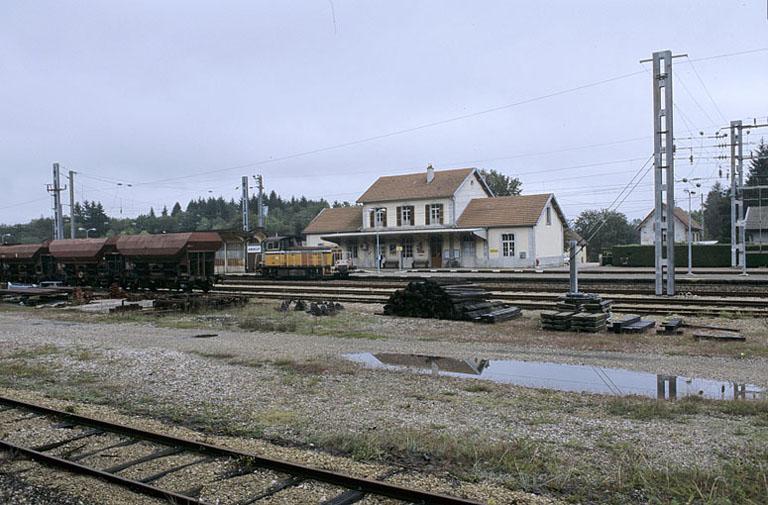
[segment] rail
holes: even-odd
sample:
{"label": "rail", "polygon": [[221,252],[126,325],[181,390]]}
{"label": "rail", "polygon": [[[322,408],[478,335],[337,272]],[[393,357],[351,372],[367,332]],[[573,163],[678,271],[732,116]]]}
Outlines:
{"label": "rail", "polygon": [[[368,494],[418,504],[461,505],[479,505],[477,501],[400,486],[380,480],[367,479],[272,458],[263,457],[256,454],[177,437],[75,414],[5,397],[0,397],[0,414],[10,411],[21,411],[66,422],[51,425],[51,430],[60,430],[69,435],[62,440],[35,446],[23,445],[6,440],[0,440],[0,448],[13,454],[23,455],[44,465],[61,468],[71,472],[95,477],[142,494],[168,500],[174,503],[186,505],[207,505],[193,492],[187,491],[179,492],[159,487],[152,483],[163,477],[192,465],[188,463],[176,466],[140,479],[132,479],[118,474],[125,469],[154,460],[181,453],[198,454],[205,457],[197,462],[208,462],[219,459],[240,462],[247,467],[249,473],[257,469],[272,471],[289,477],[241,503],[255,503],[308,480],[319,482],[340,488],[338,496],[326,503],[354,503]],[[105,434],[119,435],[124,441],[104,448],[104,450],[141,441],[156,444],[158,449],[147,456],[102,469],[80,463],[84,456],[64,458],[50,452],[74,442]],[[75,434],[73,427],[85,428]],[[241,476],[247,473],[239,473],[231,476]],[[97,450],[86,455],[91,457]],[[202,487],[196,486],[197,494]]]}

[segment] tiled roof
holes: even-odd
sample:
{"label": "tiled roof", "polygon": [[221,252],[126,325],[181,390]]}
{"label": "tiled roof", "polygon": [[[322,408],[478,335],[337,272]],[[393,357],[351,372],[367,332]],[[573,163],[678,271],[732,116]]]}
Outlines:
{"label": "tiled roof", "polygon": [[358,206],[350,207],[324,208],[307,226],[303,231],[304,234],[315,234],[324,233],[357,231],[362,226],[362,207]]}
{"label": "tiled roof", "polygon": [[748,208],[745,218],[746,222],[746,229],[753,230],[762,230],[764,229],[768,231],[768,207],[764,206],[758,207],[753,206]]}
{"label": "tiled roof", "polygon": [[[675,207],[673,212],[676,218],[687,226],[689,217],[688,213],[679,207]],[[703,228],[700,223],[694,219],[691,219],[691,228],[694,230],[702,230]],[[638,228],[642,227],[654,214],[655,209],[650,211],[638,226]],[[662,207],[666,208],[665,203]]]}
{"label": "tiled roof", "polygon": [[[548,194],[526,195],[487,198],[472,199],[457,221],[459,227],[535,226],[547,203],[554,195]],[[553,207],[565,224],[565,217],[553,199]]]}
{"label": "tiled roof", "polygon": [[442,198],[452,196],[463,182],[475,169],[471,168],[448,170],[435,170],[432,182],[427,182],[427,172],[423,171],[418,173],[392,176],[384,176],[377,179],[357,201],[361,203],[414,199]]}

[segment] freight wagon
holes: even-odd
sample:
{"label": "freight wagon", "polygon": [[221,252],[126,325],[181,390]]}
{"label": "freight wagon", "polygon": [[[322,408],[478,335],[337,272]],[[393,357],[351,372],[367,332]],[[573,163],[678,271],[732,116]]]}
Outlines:
{"label": "freight wagon", "polygon": [[160,288],[190,290],[196,288],[207,290],[214,285],[214,256],[222,241],[217,232],[191,232],[156,235],[137,235],[103,238],[56,240],[38,244],[0,246],[0,282],[25,283],[38,283],[48,281],[59,281],[71,286],[107,287],[116,284],[127,289],[151,289]]}

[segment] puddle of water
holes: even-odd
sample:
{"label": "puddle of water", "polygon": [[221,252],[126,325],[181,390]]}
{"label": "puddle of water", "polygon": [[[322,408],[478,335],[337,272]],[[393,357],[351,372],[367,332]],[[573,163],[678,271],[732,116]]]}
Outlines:
{"label": "puddle of water", "polygon": [[766,398],[765,390],[751,384],[639,372],[625,369],[517,360],[496,360],[462,359],[412,354],[386,353],[355,353],[343,355],[346,359],[363,364],[368,367],[395,370],[409,370],[419,373],[473,379],[489,380],[493,382],[572,392],[585,392],[620,396],[635,395],[672,400],[688,396],[699,396],[704,398],[729,400],[738,399],[758,400]]}

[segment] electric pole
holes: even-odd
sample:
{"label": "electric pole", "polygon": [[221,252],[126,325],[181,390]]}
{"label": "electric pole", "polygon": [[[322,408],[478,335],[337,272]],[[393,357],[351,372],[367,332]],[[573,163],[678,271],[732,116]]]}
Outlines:
{"label": "electric pole", "polygon": [[242,176],[242,224],[243,230],[246,234],[250,231],[249,218],[249,196],[248,185],[249,183],[248,176]]}
{"label": "electric pole", "polygon": [[52,194],[53,198],[54,224],[53,236],[54,240],[59,240],[64,239],[64,227],[62,210],[61,197],[60,193],[63,191],[60,184],[60,169],[58,163],[53,163],[53,184],[47,185],[47,191]]}
{"label": "electric pole", "polygon": [[74,174],[77,173],[69,169],[68,176],[69,193],[70,209],[70,238],[75,240],[76,236],[76,226],[74,212],[75,199],[74,192]]}
{"label": "electric pole", "polygon": [[731,267],[746,267],[745,258],[746,249],[745,244],[745,234],[743,188],[743,153],[742,130],[742,120],[730,122],[731,184],[730,192],[731,212]]}
{"label": "electric pole", "polygon": [[264,190],[263,179],[262,175],[255,176],[257,184],[258,192],[258,203],[257,216],[258,228],[263,230],[264,226],[264,217],[263,194]]}
{"label": "electric pole", "polygon": [[654,140],[654,194],[655,205],[654,209],[655,255],[655,295],[675,295],[675,272],[674,249],[675,240],[674,223],[674,149],[673,118],[672,61],[673,57],[670,50],[653,52],[651,60],[653,64],[653,108]]}

